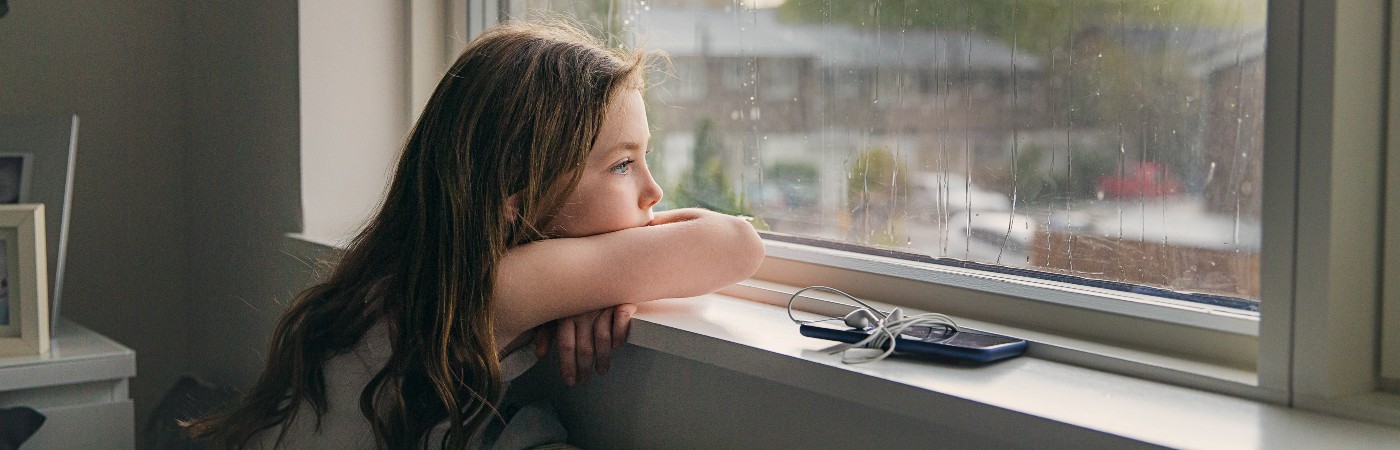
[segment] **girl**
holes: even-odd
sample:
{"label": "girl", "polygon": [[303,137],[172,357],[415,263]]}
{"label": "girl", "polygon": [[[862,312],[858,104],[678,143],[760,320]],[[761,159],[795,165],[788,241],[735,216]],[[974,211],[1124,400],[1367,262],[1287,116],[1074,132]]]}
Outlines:
{"label": "girl", "polygon": [[229,447],[462,448],[483,445],[482,430],[505,419],[496,408],[509,374],[503,375],[501,358],[533,328],[567,316],[590,318],[599,310],[626,303],[706,294],[752,275],[764,253],[754,228],[741,219],[697,209],[651,212],[662,195],[644,160],[650,134],[641,95],[646,60],[641,53],[610,49],[570,25],[511,23],[489,30],[467,47],[437,88],[409,136],[382,208],[351,244],[327,280],[299,294],[277,324],[263,374],[236,409],[192,423],[190,432]]}

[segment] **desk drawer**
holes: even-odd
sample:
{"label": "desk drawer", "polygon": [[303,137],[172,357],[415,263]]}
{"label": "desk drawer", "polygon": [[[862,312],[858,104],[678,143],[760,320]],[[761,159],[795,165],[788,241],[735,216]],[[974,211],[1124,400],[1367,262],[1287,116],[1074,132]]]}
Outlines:
{"label": "desk drawer", "polygon": [[110,402],[40,409],[38,411],[47,417],[46,421],[36,434],[20,447],[26,450],[63,449],[114,449],[129,450],[134,448],[134,414],[133,403],[130,399]]}

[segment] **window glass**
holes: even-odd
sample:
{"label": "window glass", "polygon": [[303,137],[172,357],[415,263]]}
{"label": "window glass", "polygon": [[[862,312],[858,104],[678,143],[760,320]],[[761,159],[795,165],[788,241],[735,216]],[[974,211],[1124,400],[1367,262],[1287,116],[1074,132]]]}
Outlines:
{"label": "window glass", "polygon": [[748,216],[774,237],[796,236],[1075,282],[1153,288],[1251,309],[1258,307],[1266,0],[905,0],[878,1],[742,0],[526,0],[524,5],[574,15],[610,39],[668,52],[674,72],[646,94],[654,132],[652,162],[657,180],[666,190],[665,207],[698,206]]}

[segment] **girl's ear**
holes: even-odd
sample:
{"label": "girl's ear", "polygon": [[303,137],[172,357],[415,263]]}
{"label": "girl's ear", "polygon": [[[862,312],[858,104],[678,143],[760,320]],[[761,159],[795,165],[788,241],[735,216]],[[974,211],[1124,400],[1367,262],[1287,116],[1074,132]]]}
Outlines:
{"label": "girl's ear", "polygon": [[520,193],[516,193],[509,196],[506,201],[504,213],[508,220],[513,223],[520,220]]}

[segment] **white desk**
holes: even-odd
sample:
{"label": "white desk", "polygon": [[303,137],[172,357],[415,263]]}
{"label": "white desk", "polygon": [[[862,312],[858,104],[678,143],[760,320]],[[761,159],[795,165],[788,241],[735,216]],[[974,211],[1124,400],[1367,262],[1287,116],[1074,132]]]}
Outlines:
{"label": "white desk", "polygon": [[26,449],[134,449],[134,409],[128,391],[128,379],[135,376],[135,352],[112,340],[74,323],[61,320],[51,342],[51,351],[48,355],[0,357],[0,407],[27,406],[35,409],[47,417],[46,421],[36,434],[22,445]]}

